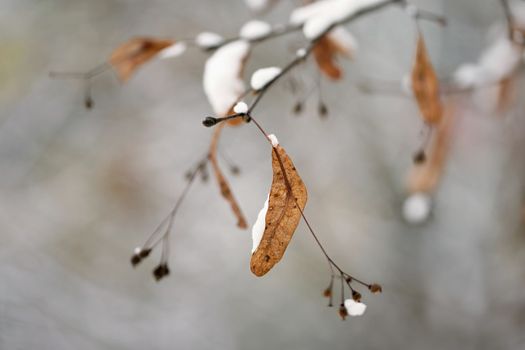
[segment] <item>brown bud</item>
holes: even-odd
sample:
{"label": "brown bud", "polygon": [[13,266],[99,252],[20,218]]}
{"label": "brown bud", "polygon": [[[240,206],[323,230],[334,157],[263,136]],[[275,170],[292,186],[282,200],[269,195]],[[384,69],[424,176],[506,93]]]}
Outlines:
{"label": "brown bud", "polygon": [[301,113],[303,109],[303,106],[301,102],[297,102],[294,106],[293,109],[293,113],[296,114],[296,115]]}
{"label": "brown bud", "polygon": [[333,288],[329,287],[325,289],[323,293],[323,296],[328,298],[329,297],[333,296],[332,295],[332,289]]}
{"label": "brown bud", "polygon": [[361,301],[361,297],[362,297],[360,293],[354,290],[353,292],[352,290],[352,298],[355,302],[359,302]]}
{"label": "brown bud", "polygon": [[343,321],[344,320],[345,320],[348,315],[348,312],[345,306],[343,305],[345,304],[341,304],[339,310],[339,314]]}
{"label": "brown bud", "polygon": [[156,280],[157,281],[161,280],[164,277],[170,274],[168,273],[170,272],[167,264],[160,264],[153,270],[153,274]]}
{"label": "brown bud", "polygon": [[141,258],[138,254],[133,254],[131,258],[131,263],[133,267],[134,267],[140,263],[142,259]]}
{"label": "brown bud", "polygon": [[318,110],[319,116],[324,118],[325,117],[328,115],[328,110],[326,105],[322,102],[320,102],[318,106]]}
{"label": "brown bud", "polygon": [[94,104],[94,103],[93,99],[89,96],[85,98],[84,103],[86,109],[91,110],[93,108]]}
{"label": "brown bud", "polygon": [[426,160],[426,155],[424,151],[425,150],[420,150],[414,154],[413,158],[413,162],[416,164],[421,164],[425,162]]}
{"label": "brown bud", "polygon": [[382,293],[382,287],[378,284],[374,283],[369,286],[369,289],[371,293],[376,294]]}

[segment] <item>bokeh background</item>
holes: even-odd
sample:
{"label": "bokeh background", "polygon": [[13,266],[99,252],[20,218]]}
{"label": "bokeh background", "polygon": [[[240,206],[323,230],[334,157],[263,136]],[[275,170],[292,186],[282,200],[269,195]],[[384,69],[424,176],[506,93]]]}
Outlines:
{"label": "bokeh background", "polygon": [[[414,101],[400,96],[365,95],[355,88],[360,80],[372,78],[397,81],[410,70],[415,40],[414,24],[402,10],[392,7],[348,25],[361,45],[354,62],[345,62],[346,80],[335,84],[322,82],[322,96],[329,109],[329,117],[323,120],[316,113],[317,95],[312,95],[300,117],[291,112],[296,99],[283,81],[259,105],[256,118],[271,132],[275,132],[297,166],[309,190],[308,216],[331,254],[351,274],[384,284],[381,296],[365,295],[366,315],[343,322],[320,295],[330,279],[325,260],[301,223],[283,261],[262,279],[249,272],[251,232],[238,230],[228,206],[221,198],[214,180],[193,187],[176,220],[171,244],[170,277],[157,284],[150,273],[159,257],[157,253],[134,270],[128,262],[132,251],[157,225],[185,186],[184,174],[206,151],[212,131],[201,126],[203,116],[212,113],[200,86],[206,54],[193,49],[180,58],[149,64],[123,87],[111,73],[98,77],[92,86],[96,107],[89,112],[83,108],[83,86],[80,82],[51,80],[47,74],[53,70],[86,70],[103,61],[117,45],[138,34],[187,39],[207,29],[232,37],[241,25],[253,16],[242,1],[112,0],[0,0],[0,349],[350,349],[525,349],[525,234],[523,226],[525,124],[523,103],[519,102],[504,115],[493,115],[468,100],[454,128],[451,152],[441,185],[434,198],[434,212],[428,223],[412,227],[403,221],[401,211],[412,154],[421,142],[421,126]],[[485,45],[492,25],[505,20],[498,0],[425,0],[416,5],[446,15],[450,23],[445,29],[428,22],[421,24],[439,75],[448,77],[458,64],[475,60]],[[220,150],[241,166],[242,174],[228,177],[249,221],[254,223],[271,183],[270,148],[251,125],[225,131]],[[261,66],[284,65],[304,42],[299,33],[256,46],[247,67],[248,74]],[[297,2],[283,1],[263,18],[272,23],[283,23]],[[311,62],[295,71],[294,76],[312,85],[317,74]]]}

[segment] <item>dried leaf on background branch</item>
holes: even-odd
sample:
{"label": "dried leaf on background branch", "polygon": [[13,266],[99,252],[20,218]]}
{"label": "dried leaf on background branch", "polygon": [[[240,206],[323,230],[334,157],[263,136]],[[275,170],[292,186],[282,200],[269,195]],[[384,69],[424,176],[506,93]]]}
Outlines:
{"label": "dried leaf on background branch", "polygon": [[263,276],[276,264],[280,261],[297,227],[302,215],[301,214],[306,204],[307,198],[307,190],[294,165],[284,150],[280,145],[276,144],[272,149],[272,158],[273,180],[268,201],[268,207],[266,212],[264,229],[261,240],[252,255],[250,264],[251,270],[256,276]]}
{"label": "dried leaf on background branch", "polygon": [[152,59],[161,51],[174,44],[174,41],[142,37],[138,37],[130,40],[117,48],[111,55],[109,61],[117,73],[121,81],[127,81],[138,68]]}
{"label": "dried leaf on background branch", "polygon": [[[227,44],[219,48],[206,62],[205,67],[203,80],[204,90],[209,101],[213,109],[217,116],[223,117],[231,113],[232,108],[245,91],[245,85],[243,79],[243,75],[244,67],[250,51],[250,46],[248,42],[242,40],[238,40]],[[243,119],[237,118],[228,121],[229,124],[234,125],[241,123]]]}
{"label": "dried leaf on background branch", "polygon": [[421,192],[428,193],[432,193],[437,187],[444,171],[451,141],[453,127],[456,108],[454,104],[448,104],[445,108],[445,112],[441,121],[436,127],[433,133],[429,151],[427,153],[427,158],[426,162],[420,164],[416,164],[409,175],[408,184],[408,188],[411,193],[416,193]]}
{"label": "dried leaf on background branch", "polygon": [[351,58],[357,46],[356,42],[352,35],[342,27],[336,27],[330,32],[319,39],[313,49],[313,55],[320,70],[328,77],[334,80],[340,80],[343,74],[342,70],[338,65],[336,61],[337,56],[341,55],[347,58]]}
{"label": "dried leaf on background branch", "polygon": [[233,212],[237,219],[237,225],[239,228],[246,229],[247,227],[247,223],[237,202],[226,179],[219,166],[217,158],[217,154],[218,144],[219,139],[222,129],[226,124],[220,123],[214,130],[214,134],[213,134],[208,157],[220,188],[221,194],[229,203]]}
{"label": "dried leaf on background branch", "polygon": [[441,119],[443,111],[439,88],[439,82],[431,62],[429,58],[425,43],[420,32],[418,36],[415,60],[412,70],[411,81],[412,89],[424,121],[430,124],[437,124]]}

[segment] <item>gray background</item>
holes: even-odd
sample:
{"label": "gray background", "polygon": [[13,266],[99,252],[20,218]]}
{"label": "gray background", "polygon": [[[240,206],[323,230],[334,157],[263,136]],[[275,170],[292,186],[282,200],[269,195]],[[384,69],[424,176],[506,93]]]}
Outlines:
{"label": "gray background", "polygon": [[[129,264],[130,253],[164,216],[185,185],[184,174],[206,151],[211,133],[199,121],[211,111],[200,86],[205,53],[189,51],[182,58],[150,64],[122,87],[110,73],[96,79],[93,88],[96,108],[87,112],[82,105],[82,84],[48,79],[50,70],[86,70],[105,59],[115,47],[136,34],[178,38],[192,37],[205,29],[232,36],[251,15],[241,0],[218,1],[134,0],[0,0],[0,349],[402,349],[525,349],[525,259],[523,222],[524,140],[523,103],[502,117],[487,113],[468,103],[455,127],[453,146],[445,176],[435,198],[435,213],[428,224],[411,228],[399,215],[412,154],[421,141],[421,125],[414,102],[406,98],[362,95],[355,87],[356,82],[367,77],[398,81],[410,68],[415,39],[413,22],[398,8],[387,9],[348,25],[361,44],[355,62],[345,63],[346,81],[323,85],[323,96],[331,111],[326,121],[317,117],[315,94],[301,118],[291,115],[294,98],[282,82],[260,103],[256,116],[269,132],[275,132],[297,166],[310,192],[306,212],[329,252],[349,273],[384,284],[384,295],[364,295],[369,308],[363,317],[340,321],[335,310],[328,309],[321,293],[330,279],[324,259],[301,223],[282,263],[260,280],[249,272],[251,233],[238,230],[227,205],[220,197],[214,181],[194,186],[176,221],[172,238],[171,276],[157,285],[150,273],[157,260],[157,254],[135,270]],[[439,75],[448,76],[459,63],[475,60],[486,43],[485,36],[492,24],[503,19],[498,1],[487,0],[417,1],[421,7],[445,14],[451,22],[445,30],[428,23],[422,25]],[[254,221],[271,183],[270,150],[253,126],[226,130],[220,148],[242,166],[242,176],[229,178],[250,224]],[[284,65],[303,42],[298,34],[256,46],[247,67],[247,74],[262,66]],[[296,2],[284,1],[265,17],[271,23],[284,22]],[[294,73],[311,83],[316,74],[311,62]]]}

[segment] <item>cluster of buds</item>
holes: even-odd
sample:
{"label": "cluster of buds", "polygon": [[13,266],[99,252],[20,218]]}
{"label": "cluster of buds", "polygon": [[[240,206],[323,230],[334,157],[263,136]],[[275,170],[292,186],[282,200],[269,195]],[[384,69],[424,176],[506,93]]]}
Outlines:
{"label": "cluster of buds", "polygon": [[[346,320],[346,317],[351,316],[362,316],[366,310],[367,305],[361,302],[362,296],[351,284],[353,281],[352,277],[341,274],[341,300],[338,312],[342,320]],[[323,296],[329,299],[328,307],[333,307],[333,299],[334,275],[332,275],[328,287],[323,291]],[[382,287],[378,284],[375,283],[371,284],[367,284],[360,281],[356,282],[364,286],[373,294],[378,294],[382,292]],[[351,292],[351,298],[345,298],[344,287],[345,283]]]}

